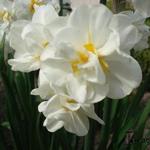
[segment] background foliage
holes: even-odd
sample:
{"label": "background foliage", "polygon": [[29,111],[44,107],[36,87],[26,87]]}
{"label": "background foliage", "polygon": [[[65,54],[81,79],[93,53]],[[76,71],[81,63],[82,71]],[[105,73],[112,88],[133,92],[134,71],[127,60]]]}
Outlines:
{"label": "background foliage", "polygon": [[[8,66],[7,62],[4,58],[5,40],[5,36],[0,45],[0,79],[3,83],[5,91],[5,97],[2,101],[4,102],[3,108],[0,109],[4,109],[5,114],[3,114],[4,120],[0,119],[0,150],[9,150],[7,149],[16,150],[106,150],[104,149],[111,150],[147,150],[150,143],[150,127],[149,123],[150,105],[150,97],[146,96],[150,91],[150,48],[140,52],[136,52],[132,49],[132,54],[139,62],[143,70],[143,81],[140,87],[136,90],[129,96],[124,99],[120,100],[115,100],[107,99],[95,105],[98,116],[102,117],[106,124],[104,127],[100,125],[94,121],[90,120],[91,127],[89,133],[86,137],[78,137],[65,131],[66,130],[62,129],[54,133],[49,133],[42,125],[44,117],[38,112],[37,107],[40,102],[41,101],[39,97],[31,96],[30,91],[36,86],[37,76],[35,72],[29,74],[11,71],[10,66]],[[113,8],[114,12],[117,12],[123,9],[129,8],[129,6],[122,2],[124,0],[115,0],[107,2],[108,6]],[[63,6],[60,12],[61,15],[65,10],[67,5]],[[106,0],[101,1],[106,4]],[[150,22],[148,19],[147,21],[148,25]],[[9,58],[12,57],[10,53]]]}

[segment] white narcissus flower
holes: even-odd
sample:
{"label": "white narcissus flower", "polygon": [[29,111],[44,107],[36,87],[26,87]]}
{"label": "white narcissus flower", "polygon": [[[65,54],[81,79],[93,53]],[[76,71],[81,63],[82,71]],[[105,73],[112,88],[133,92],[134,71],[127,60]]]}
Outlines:
{"label": "white narcissus flower", "polygon": [[130,50],[133,48],[136,50],[142,50],[149,47],[148,40],[148,39],[150,35],[150,27],[145,24],[145,20],[141,14],[139,12],[135,11],[136,12],[129,11],[125,11],[115,15],[114,16],[112,20],[111,25],[110,25],[112,30],[115,30],[118,34],[120,38],[120,50],[129,54],[130,54]]}
{"label": "white narcissus flower", "polygon": [[0,7],[0,29],[1,35],[0,39],[1,39],[4,33],[4,32],[8,32],[8,29],[10,24],[14,18],[14,17],[13,2],[6,0],[1,0]]}
{"label": "white narcissus flower", "polygon": [[38,108],[39,108],[39,112],[42,112],[46,118],[44,122],[44,126],[48,129],[49,132],[54,132],[63,127],[68,131],[75,134],[79,136],[83,136],[87,134],[89,129],[89,122],[88,117],[89,117],[97,121],[102,124],[104,124],[104,123],[96,114],[94,110],[94,105],[91,104],[81,103],[69,96],[65,95],[55,95],[49,100],[41,103]]}
{"label": "white narcissus flower", "polygon": [[110,23],[113,15],[104,5],[100,5],[96,7],[92,6],[83,6],[79,7],[72,12],[68,20],[67,27],[61,30],[56,36],[55,40],[56,50],[55,55],[49,57],[45,62],[42,68],[43,71],[51,83],[52,82],[58,85],[65,84],[68,78],[68,75],[72,74],[78,81],[83,81],[78,84],[72,82],[72,87],[76,88],[72,91],[77,91],[80,87],[85,87],[85,92],[81,93],[82,98],[86,96],[87,91],[91,91],[92,95],[96,95],[92,102],[97,102],[101,100],[107,96],[111,98],[116,99],[122,98],[131,93],[133,89],[137,87],[140,83],[142,78],[141,68],[135,59],[128,55],[120,52],[118,49],[120,41],[117,33],[110,31]]}
{"label": "white narcissus flower", "polygon": [[150,27],[145,24],[145,20],[147,19],[143,18],[143,16],[137,11],[134,12],[134,13],[130,11],[129,13],[128,11],[128,17],[130,18],[131,22],[138,30],[141,35],[141,38],[134,47],[135,50],[143,50],[149,47],[148,38],[149,40],[150,32]]}
{"label": "white narcissus flower", "polygon": [[32,21],[24,26],[21,26],[21,21],[15,22],[12,26],[10,36],[10,45],[15,51],[14,59],[10,59],[8,62],[12,67],[13,70],[18,71],[28,72],[32,71],[37,70],[40,68],[41,64],[41,57],[42,55],[46,55],[52,51],[49,51],[49,47],[52,47],[52,42],[54,34],[61,28],[65,25],[65,18],[61,17],[60,18],[54,8],[51,5],[47,4],[49,5],[39,7],[33,16]]}
{"label": "white narcissus flower", "polygon": [[150,0],[131,0],[133,4],[135,10],[139,12],[140,14],[141,12],[141,15],[145,18],[150,17]]}

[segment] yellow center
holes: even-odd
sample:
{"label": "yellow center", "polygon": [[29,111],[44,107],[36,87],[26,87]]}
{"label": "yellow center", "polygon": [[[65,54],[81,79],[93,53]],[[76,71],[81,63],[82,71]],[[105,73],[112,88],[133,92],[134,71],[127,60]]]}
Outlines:
{"label": "yellow center", "polygon": [[1,11],[0,12],[0,21],[7,22],[11,21],[12,17],[10,13],[8,11],[4,10],[3,10]]}
{"label": "yellow center", "polygon": [[[68,104],[72,104],[73,105],[78,103],[73,99],[69,99],[66,101]],[[62,107],[65,111],[69,111],[71,110],[67,107],[63,105]]]}
{"label": "yellow center", "polygon": [[43,2],[38,1],[40,0],[31,0],[29,5],[29,9],[32,14],[35,12],[35,6],[34,8],[35,5],[40,6],[45,5],[45,3]]}
{"label": "yellow center", "polygon": [[80,71],[78,65],[86,63],[89,61],[89,56],[88,52],[90,52],[96,55],[102,68],[105,73],[107,73],[109,70],[109,66],[106,61],[104,57],[97,53],[96,47],[95,46],[92,40],[92,37],[90,33],[88,35],[88,42],[85,44],[83,46],[85,50],[86,51],[77,51],[77,54],[78,58],[72,61],[71,60],[71,65],[73,73],[78,74]]}
{"label": "yellow center", "polygon": [[36,54],[33,56],[33,57],[35,61],[40,61],[40,55]]}
{"label": "yellow center", "polygon": [[49,44],[50,43],[46,40],[45,39],[42,43],[42,47],[45,48],[47,48]]}
{"label": "yellow center", "polygon": [[72,104],[76,104],[77,102],[73,99],[69,99],[68,98],[67,103]]}

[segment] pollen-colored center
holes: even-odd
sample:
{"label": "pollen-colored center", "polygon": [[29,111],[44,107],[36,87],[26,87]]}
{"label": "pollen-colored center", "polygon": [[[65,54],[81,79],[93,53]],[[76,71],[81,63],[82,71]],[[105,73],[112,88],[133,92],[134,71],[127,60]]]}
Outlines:
{"label": "pollen-colored center", "polygon": [[4,10],[3,10],[1,11],[0,12],[0,21],[7,22],[11,21],[12,17],[10,13],[8,11]]}
{"label": "pollen-colored center", "polygon": [[84,48],[90,52],[95,53],[96,49],[94,44],[89,42],[90,43],[85,44],[84,47]]}
{"label": "pollen-colored center", "polygon": [[95,47],[93,40],[92,42],[92,38],[91,33],[88,33],[88,42],[83,45],[84,50],[81,50],[77,51],[77,57],[78,55],[77,59],[76,59],[72,61],[71,62],[72,69],[75,74],[79,73],[80,71],[79,66],[80,64],[84,64],[88,62],[89,60],[89,52],[90,52],[97,56],[97,57],[102,68],[105,73],[107,73],[109,70],[109,66],[104,57],[100,55],[97,51],[96,46]]}
{"label": "pollen-colored center", "polygon": [[49,44],[50,43],[46,40],[45,39],[42,43],[42,47],[45,48],[47,48]]}
{"label": "pollen-colored center", "polygon": [[[69,105],[76,105],[78,103],[73,99],[67,99],[66,104]],[[62,107],[65,111],[69,112],[67,111],[71,111],[73,110],[69,110],[71,109],[65,105],[62,105]]]}
{"label": "pollen-colored center", "polygon": [[77,102],[73,99],[69,99],[68,98],[67,103],[72,104],[76,104]]}

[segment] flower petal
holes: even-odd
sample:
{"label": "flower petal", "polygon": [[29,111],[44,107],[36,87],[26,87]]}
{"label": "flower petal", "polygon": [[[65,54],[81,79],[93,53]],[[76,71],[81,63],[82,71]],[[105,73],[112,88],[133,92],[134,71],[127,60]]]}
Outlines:
{"label": "flower petal", "polygon": [[80,112],[69,112],[71,113],[67,115],[69,116],[64,116],[66,117],[65,119],[66,121],[64,125],[64,128],[68,131],[72,133],[74,133],[79,136],[83,136],[87,134],[89,129],[89,123],[88,119],[85,115],[85,114],[79,111]]}
{"label": "flower petal", "polygon": [[108,95],[111,98],[117,99],[122,98],[125,96],[130,94],[134,88],[137,88],[141,82],[142,78],[142,72],[140,67],[138,63],[135,59],[128,55],[118,54],[120,53],[114,53],[114,55],[110,56],[108,61],[107,59],[107,61],[109,65],[110,72],[108,75],[109,85],[110,87]]}
{"label": "flower petal", "polygon": [[94,107],[94,105],[86,105],[86,104],[82,106],[83,111],[85,112],[87,116],[99,122],[99,123],[104,125],[105,124],[103,120],[99,118],[95,112]]}
{"label": "flower petal", "polygon": [[150,17],[150,1],[148,0],[140,1],[142,0],[132,0],[134,8],[136,8],[134,9],[138,11],[144,16],[142,17],[148,18],[146,17]]}
{"label": "flower petal", "polygon": [[35,11],[35,12],[33,16],[32,21],[34,23],[42,24],[43,25],[47,25],[51,23],[53,22],[51,21],[54,21],[57,17],[58,19],[58,15],[56,11],[52,5],[48,4],[49,5],[41,6]]}
{"label": "flower petal", "polygon": [[67,87],[68,94],[80,103],[84,103],[86,96],[87,92],[86,83],[76,77],[75,77],[72,75],[71,74],[68,78]]}

